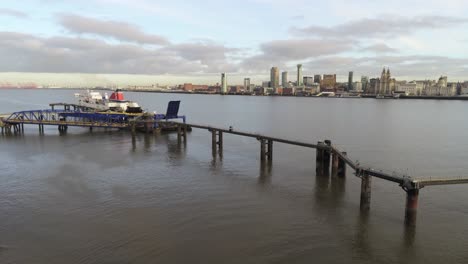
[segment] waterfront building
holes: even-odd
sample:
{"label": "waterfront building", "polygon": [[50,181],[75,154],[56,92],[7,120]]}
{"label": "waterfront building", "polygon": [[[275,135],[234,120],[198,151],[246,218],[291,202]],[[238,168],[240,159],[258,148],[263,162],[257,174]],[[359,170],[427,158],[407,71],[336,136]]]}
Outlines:
{"label": "waterfront building", "polygon": [[347,89],[348,91],[353,90],[353,71],[350,71],[348,77],[348,84]]}
{"label": "waterfront building", "polygon": [[426,81],[423,90],[423,94],[429,96],[455,96],[457,92],[457,85],[454,83],[448,84],[446,76],[441,76],[437,82],[435,81]]}
{"label": "waterfront building", "polygon": [[336,88],[336,74],[324,74],[323,77],[322,82],[321,80],[320,86],[322,91],[334,89]]}
{"label": "waterfront building", "polygon": [[322,76],[320,75],[314,75],[314,83],[316,83],[320,84],[322,79]]}
{"label": "waterfront building", "polygon": [[297,67],[297,79],[296,86],[300,86],[299,87],[303,86],[303,85],[302,81],[303,83],[302,70],[302,64],[298,64]]}
{"label": "waterfront building", "polygon": [[361,76],[361,78],[362,90],[366,93],[368,93],[368,89],[369,79],[367,76]]}
{"label": "waterfront building", "polygon": [[368,88],[366,93],[371,94],[377,94],[378,90],[379,82],[380,84],[380,79],[378,78],[371,78],[369,81]]}
{"label": "waterfront building", "polygon": [[352,86],[352,90],[357,92],[361,92],[363,91],[362,87],[362,83],[360,82],[354,82]]}
{"label": "waterfront building", "polygon": [[314,83],[314,78],[309,76],[304,76],[303,79],[303,84],[306,86],[312,86]]}
{"label": "waterfront building", "polygon": [[227,92],[227,77],[226,73],[222,73],[221,76],[221,92],[222,94],[226,94]]}
{"label": "waterfront building", "polygon": [[378,94],[392,94],[392,93],[395,89],[395,79],[392,79],[391,76],[390,69],[385,69],[385,67],[384,67],[382,72],[381,77],[379,80],[379,83],[378,88],[376,92]]}
{"label": "waterfront building", "polygon": [[249,91],[250,92],[251,90],[250,87],[251,89],[250,84],[251,86],[250,82],[250,78],[244,78],[244,89],[245,91]]}
{"label": "waterfront building", "polygon": [[273,93],[275,94],[277,91],[278,86],[279,88],[279,71],[277,67],[273,67],[271,68],[270,77],[270,87],[273,88]]}
{"label": "waterfront building", "polygon": [[283,72],[282,73],[282,86],[283,88],[287,88],[289,86],[288,81],[288,73],[289,72],[285,71]]}
{"label": "waterfront building", "polygon": [[266,88],[270,87],[271,83],[270,85],[270,81],[263,81],[262,83],[262,87],[265,88]]}

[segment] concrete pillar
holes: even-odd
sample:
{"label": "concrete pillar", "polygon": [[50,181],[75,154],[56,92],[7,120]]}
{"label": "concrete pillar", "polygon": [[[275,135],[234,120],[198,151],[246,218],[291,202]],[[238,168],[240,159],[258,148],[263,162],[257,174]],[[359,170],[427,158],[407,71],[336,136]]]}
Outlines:
{"label": "concrete pillar", "polygon": [[267,147],[268,145],[267,153],[268,161],[271,162],[273,158],[273,142],[272,140],[268,140],[268,144]]}
{"label": "concrete pillar", "polygon": [[405,213],[405,224],[409,226],[415,226],[416,224],[416,220],[418,203],[419,189],[411,189],[407,191],[407,195]]}
{"label": "concrete pillar", "polygon": [[[344,160],[340,158],[338,158],[338,165],[337,176],[340,177],[346,177],[346,164]],[[348,154],[346,152],[342,152],[342,155],[345,156]]]}
{"label": "concrete pillar", "polygon": [[266,158],[266,143],[264,139],[260,139],[260,156],[261,156],[260,158],[262,163],[265,162]]}
{"label": "concrete pillar", "polygon": [[360,209],[363,211],[367,211],[370,209],[371,193],[371,176],[365,173],[361,176],[362,183],[361,181],[361,188],[360,205]]}

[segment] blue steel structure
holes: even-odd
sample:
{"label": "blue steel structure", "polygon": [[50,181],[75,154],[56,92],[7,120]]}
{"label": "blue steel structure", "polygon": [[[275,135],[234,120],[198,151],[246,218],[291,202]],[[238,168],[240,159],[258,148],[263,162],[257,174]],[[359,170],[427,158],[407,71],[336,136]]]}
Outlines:
{"label": "blue steel structure", "polygon": [[50,109],[46,110],[31,110],[15,112],[8,117],[2,120],[5,125],[22,125],[26,124],[49,125],[53,125],[61,127],[75,126],[84,127],[123,128],[129,128],[133,125],[137,127],[143,127],[148,128],[149,124],[152,129],[159,128],[159,121],[166,121],[176,119],[182,119],[185,124],[187,117],[178,115],[180,101],[170,101],[166,114],[150,114],[146,113],[140,114],[134,114],[115,112],[91,112],[76,110],[71,110],[68,108],[61,110]]}

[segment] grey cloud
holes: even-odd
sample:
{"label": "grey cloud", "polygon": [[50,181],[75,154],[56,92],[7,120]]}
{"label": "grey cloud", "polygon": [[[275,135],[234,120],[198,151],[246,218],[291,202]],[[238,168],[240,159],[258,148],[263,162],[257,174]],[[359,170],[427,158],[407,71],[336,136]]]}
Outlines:
{"label": "grey cloud", "polygon": [[397,49],[395,49],[383,43],[378,43],[376,44],[375,44],[362,48],[361,51],[368,51],[378,53],[396,53],[397,51]]}
{"label": "grey cloud", "polygon": [[376,18],[368,18],[351,21],[346,23],[328,27],[311,25],[313,26],[301,28],[292,28],[291,30],[293,34],[301,36],[306,35],[310,36],[329,37],[338,37],[342,38],[347,37],[366,37],[370,38],[375,37],[389,36],[397,34],[407,34],[418,30],[440,28],[444,28],[467,23],[468,19],[455,17],[441,16],[426,16],[404,17],[392,15],[383,15]]}
{"label": "grey cloud", "polygon": [[464,79],[468,74],[468,59],[459,59],[440,56],[425,56],[420,55],[416,56],[387,56],[365,57],[354,58],[354,57],[335,56],[325,57],[310,61],[304,65],[305,67],[322,73],[335,72],[340,75],[346,76],[347,72],[351,70],[373,77],[379,76],[383,66],[388,66],[392,71],[393,76],[400,80],[404,79],[419,78],[423,79],[428,78],[434,79],[442,74],[450,76],[450,78],[455,78]]}
{"label": "grey cloud", "polygon": [[[219,52],[220,59],[212,60],[209,56],[201,60],[195,57],[183,56],[179,54],[185,54],[184,46],[179,46],[176,52],[168,52],[166,48],[150,48],[132,44],[109,44],[102,40],[91,39],[79,37],[60,37],[42,38],[31,35],[9,32],[0,32],[0,56],[3,62],[0,66],[0,71],[35,72],[54,72],[58,73],[69,72],[92,73],[118,73],[141,74],[177,74],[200,73],[210,73],[224,71],[236,71],[236,65],[229,63],[223,55]],[[208,45],[205,49],[211,49]]]}
{"label": "grey cloud", "polygon": [[170,42],[164,37],[152,34],[148,34],[144,32],[136,26],[128,23],[117,21],[95,19],[95,18],[86,17],[75,15],[68,14],[64,15],[60,15],[59,18],[60,24],[70,32],[77,34],[88,34],[106,37],[110,37],[121,41],[138,43],[143,44],[166,45]]}
{"label": "grey cloud", "polygon": [[27,18],[29,17],[28,14],[25,13],[21,11],[10,9],[4,8],[0,8],[0,15],[4,15],[11,16],[19,18]]}
{"label": "grey cloud", "polygon": [[288,61],[302,60],[329,55],[339,54],[345,52],[355,49],[355,44],[351,41],[338,41],[331,39],[324,40],[308,39],[291,39],[287,40],[278,40],[264,43],[260,46],[261,54],[253,56],[243,61],[243,69],[252,69],[256,70],[265,69],[274,65],[277,66],[285,65]]}

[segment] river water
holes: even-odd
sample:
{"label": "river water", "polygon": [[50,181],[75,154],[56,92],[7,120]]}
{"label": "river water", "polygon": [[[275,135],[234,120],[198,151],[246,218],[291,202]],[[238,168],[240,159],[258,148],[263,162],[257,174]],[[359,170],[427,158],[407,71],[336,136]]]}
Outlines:
{"label": "river water", "polygon": [[[367,215],[359,212],[360,180],[349,172],[345,181],[315,176],[315,150],[275,143],[273,165],[266,169],[259,169],[259,143],[254,139],[225,135],[223,159],[212,160],[211,151],[211,135],[206,131],[194,129],[189,135],[187,146],[179,146],[175,134],[148,135],[139,134],[134,138],[127,132],[69,128],[67,135],[59,135],[56,127],[46,127],[44,136],[39,135],[37,126],[26,126],[25,134],[20,136],[0,136],[0,263],[442,263],[468,263],[468,185],[430,187],[422,188],[416,229],[404,226],[405,192],[395,184],[373,178],[371,209]],[[416,178],[468,176],[468,124],[466,116],[468,103],[461,101],[348,99],[126,93],[127,98],[135,100],[149,110],[164,113],[168,100],[182,100],[180,112],[187,115],[189,122],[225,127],[314,143],[328,138],[347,151],[352,160],[387,171],[407,174]],[[0,90],[0,112],[47,108],[50,102],[73,102],[73,90]]]}

